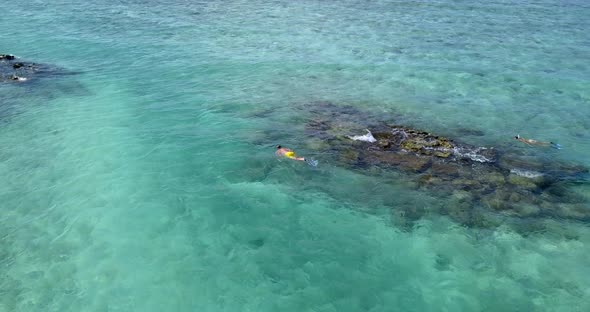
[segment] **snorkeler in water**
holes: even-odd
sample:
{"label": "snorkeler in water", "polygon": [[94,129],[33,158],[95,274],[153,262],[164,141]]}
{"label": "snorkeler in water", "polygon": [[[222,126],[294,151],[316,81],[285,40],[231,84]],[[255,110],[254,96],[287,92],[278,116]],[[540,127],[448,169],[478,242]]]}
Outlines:
{"label": "snorkeler in water", "polygon": [[530,146],[535,146],[552,147],[557,149],[561,149],[561,147],[559,144],[552,142],[547,142],[539,141],[532,139],[526,139],[519,136],[521,135],[517,135],[513,138],[515,139],[526,144]]}
{"label": "snorkeler in water", "polygon": [[275,153],[276,155],[280,157],[284,157],[300,161],[305,161],[305,158],[296,156],[296,154],[291,149],[280,146],[282,145],[277,145],[277,150]]}
{"label": "snorkeler in water", "polygon": [[280,146],[282,145],[277,145],[276,147],[277,149],[275,153],[277,157],[284,157],[295,160],[302,161],[306,162],[309,165],[313,167],[317,167],[318,163],[318,161],[313,159],[307,159],[303,157],[298,157],[293,150]]}

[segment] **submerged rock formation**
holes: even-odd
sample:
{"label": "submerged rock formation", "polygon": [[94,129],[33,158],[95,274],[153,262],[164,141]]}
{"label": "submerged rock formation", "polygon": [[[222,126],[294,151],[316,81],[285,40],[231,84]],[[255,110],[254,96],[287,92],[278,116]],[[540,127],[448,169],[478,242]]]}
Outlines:
{"label": "submerged rock formation", "polygon": [[14,60],[15,58],[15,56],[14,55],[6,54],[0,54],[0,60]]}
{"label": "submerged rock formation", "polygon": [[[311,104],[308,110],[313,116],[306,125],[306,133],[311,141],[321,140],[324,144],[309,144],[315,151],[331,156],[337,164],[361,171],[376,167],[405,172],[415,181],[416,187],[446,193],[451,202],[441,212],[464,224],[470,225],[489,226],[489,220],[483,217],[491,212],[498,215],[524,218],[550,216],[572,219],[590,221],[590,209],[587,200],[570,188],[570,184],[585,181],[588,169],[584,167],[535,158],[524,158],[513,151],[473,146],[417,129],[388,122],[381,116],[375,116],[351,107],[344,107],[325,102]],[[368,130],[367,134],[360,136]]]}
{"label": "submerged rock formation", "polygon": [[26,81],[49,74],[54,74],[63,73],[63,70],[49,65],[34,63],[21,60],[10,54],[0,54],[0,82],[22,82]]}

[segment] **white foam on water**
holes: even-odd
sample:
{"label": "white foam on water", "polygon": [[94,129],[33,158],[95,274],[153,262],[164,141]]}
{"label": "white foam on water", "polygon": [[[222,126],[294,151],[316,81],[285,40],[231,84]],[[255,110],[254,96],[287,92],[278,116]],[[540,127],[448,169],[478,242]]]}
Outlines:
{"label": "white foam on water", "polygon": [[483,147],[479,147],[474,149],[468,149],[456,147],[454,148],[453,149],[453,154],[458,157],[470,159],[477,162],[484,163],[491,163],[495,160],[487,158],[479,152],[483,151],[488,149]]}
{"label": "white foam on water", "polygon": [[510,173],[523,177],[530,178],[532,179],[537,178],[543,176],[543,174],[539,172],[515,168],[510,170]]}
{"label": "white foam on water", "polygon": [[426,150],[429,150],[443,152],[449,152],[456,157],[470,159],[470,160],[482,163],[491,163],[495,160],[487,158],[483,155],[479,154],[480,151],[488,149],[486,148],[480,147],[472,149],[461,148],[459,147],[455,147],[451,149],[445,148],[435,148],[425,147]]}
{"label": "white foam on water", "polygon": [[363,135],[353,136],[347,136],[351,139],[357,141],[362,141],[372,143],[376,142],[376,140],[373,136],[371,132],[367,129],[366,128],[367,134]]}

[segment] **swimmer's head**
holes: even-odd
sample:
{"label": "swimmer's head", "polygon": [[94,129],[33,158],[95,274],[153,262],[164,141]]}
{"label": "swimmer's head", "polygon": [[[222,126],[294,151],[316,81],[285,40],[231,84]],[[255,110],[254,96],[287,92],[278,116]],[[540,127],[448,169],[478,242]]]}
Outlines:
{"label": "swimmer's head", "polygon": [[277,149],[281,149],[282,148],[281,145],[277,145],[276,147]]}
{"label": "swimmer's head", "polygon": [[517,135],[513,138],[516,139],[520,139],[520,137],[521,136]]}

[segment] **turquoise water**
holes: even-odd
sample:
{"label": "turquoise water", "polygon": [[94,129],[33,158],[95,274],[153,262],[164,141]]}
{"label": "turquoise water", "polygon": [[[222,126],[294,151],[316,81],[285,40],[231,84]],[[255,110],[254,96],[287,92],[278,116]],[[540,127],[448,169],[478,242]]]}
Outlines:
{"label": "turquoise water", "polygon": [[[523,230],[530,220],[522,220],[520,229],[508,223],[492,228],[467,228],[436,212],[449,198],[436,192],[416,189],[408,175],[378,169],[374,174],[343,167],[313,150],[305,140],[305,106],[318,100],[357,107],[375,114],[400,116],[408,124],[482,146],[504,146],[557,161],[590,167],[590,113],[590,5],[584,1],[271,1],[103,0],[92,3],[36,0],[2,3],[0,53],[11,53],[28,60],[59,66],[75,74],[0,86],[0,311],[590,311],[590,230],[587,223],[551,218],[536,221],[535,230]],[[275,159],[273,146],[280,143],[321,161],[317,169]],[[565,148],[560,151],[519,147],[510,138],[516,135],[560,142]],[[399,211],[424,211],[419,219],[407,224]],[[589,184],[579,184],[576,191],[589,199],[583,209],[590,209]],[[484,136],[460,135],[463,128],[483,131]]]}

